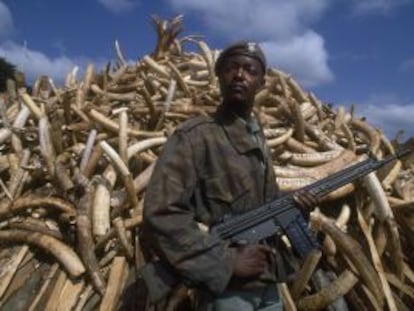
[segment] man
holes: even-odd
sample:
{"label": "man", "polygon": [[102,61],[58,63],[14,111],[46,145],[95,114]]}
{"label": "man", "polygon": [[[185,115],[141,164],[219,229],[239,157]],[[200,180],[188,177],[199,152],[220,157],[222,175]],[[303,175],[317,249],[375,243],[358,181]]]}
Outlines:
{"label": "man", "polygon": [[[184,281],[197,289],[197,310],[283,310],[275,283],[284,279],[285,269],[276,237],[262,244],[252,245],[230,245],[225,241],[219,243],[205,230],[200,229],[200,224],[206,227],[216,224],[224,218],[254,209],[276,198],[278,194],[272,163],[261,128],[253,114],[254,97],[265,84],[266,60],[261,48],[255,42],[240,42],[230,46],[221,53],[216,63],[215,72],[218,77],[222,100],[214,117],[200,117],[184,122],[168,140],[158,160],[146,192],[144,211],[144,229],[149,243],[159,258],[170,265]],[[297,197],[301,206],[315,205],[315,200],[305,194]]]}

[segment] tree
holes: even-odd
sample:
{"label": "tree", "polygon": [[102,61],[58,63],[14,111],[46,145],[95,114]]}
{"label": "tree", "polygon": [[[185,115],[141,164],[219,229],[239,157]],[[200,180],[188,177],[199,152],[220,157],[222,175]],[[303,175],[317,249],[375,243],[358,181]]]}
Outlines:
{"label": "tree", "polygon": [[0,58],[0,93],[6,91],[7,87],[7,79],[14,79],[15,76],[16,66],[8,62],[5,58],[1,57]]}

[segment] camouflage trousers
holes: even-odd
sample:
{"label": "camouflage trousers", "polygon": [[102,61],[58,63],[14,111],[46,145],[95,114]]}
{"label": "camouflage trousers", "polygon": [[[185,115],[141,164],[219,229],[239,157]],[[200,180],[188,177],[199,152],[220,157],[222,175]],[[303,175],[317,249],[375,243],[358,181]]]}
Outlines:
{"label": "camouflage trousers", "polygon": [[243,291],[237,290],[228,290],[217,297],[213,297],[205,292],[198,293],[197,304],[196,310],[199,311],[282,311],[283,307],[276,284],[268,287]]}

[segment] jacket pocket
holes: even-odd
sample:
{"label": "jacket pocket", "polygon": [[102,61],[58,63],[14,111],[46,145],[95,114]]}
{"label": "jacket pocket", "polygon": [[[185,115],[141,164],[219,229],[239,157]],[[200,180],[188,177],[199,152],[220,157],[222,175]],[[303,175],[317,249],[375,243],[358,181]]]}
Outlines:
{"label": "jacket pocket", "polygon": [[247,206],[250,206],[251,194],[250,190],[251,188],[251,180],[241,174],[223,174],[217,176],[211,177],[204,180],[203,191],[206,199],[205,203],[213,214],[215,219],[219,219],[228,214],[237,214],[243,212]]}

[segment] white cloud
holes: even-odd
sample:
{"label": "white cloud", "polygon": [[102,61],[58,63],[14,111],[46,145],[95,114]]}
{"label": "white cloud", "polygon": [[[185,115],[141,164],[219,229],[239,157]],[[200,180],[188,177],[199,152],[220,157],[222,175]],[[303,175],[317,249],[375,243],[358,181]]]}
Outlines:
{"label": "white cloud", "polygon": [[325,0],[316,0],[312,1],[304,0],[289,1],[279,0],[168,0],[176,9],[181,10],[193,11],[200,14],[206,24],[214,30],[231,37],[234,32],[234,37],[253,37],[260,40],[277,39],[282,39],[300,32],[307,28],[307,24],[319,18],[328,6],[329,1]]}
{"label": "white cloud", "polygon": [[356,106],[356,115],[362,117],[362,116],[366,117],[368,123],[380,129],[391,139],[395,137],[399,130],[403,130],[405,139],[410,137],[414,137],[414,100],[402,99],[395,95],[372,95],[366,102]]}
{"label": "white cloud", "polygon": [[353,0],[354,7],[353,8],[355,13],[362,14],[375,14],[379,13],[383,14],[387,14],[394,10],[398,7],[411,3],[411,0]]}
{"label": "white cloud", "polygon": [[268,60],[271,65],[281,69],[290,74],[296,79],[300,81],[305,87],[309,87],[328,82],[333,80],[333,75],[327,64],[328,55],[324,47],[324,39],[315,32],[309,31],[302,35],[294,37],[284,42],[273,42],[267,41],[262,44],[267,56]]}
{"label": "white cloud", "polygon": [[130,0],[98,0],[98,2],[102,4],[105,8],[114,13],[121,13],[125,12],[130,11],[136,7],[139,3],[138,1]]}
{"label": "white cloud", "polygon": [[[99,71],[105,63],[103,60],[90,60],[83,57],[79,57],[74,60],[65,56],[51,57],[42,52],[28,49],[24,45],[20,45],[10,41],[8,41],[0,44],[0,57],[4,57],[11,63],[17,66],[17,69],[22,70],[25,74],[28,82],[32,83],[35,79],[41,75],[46,75],[52,78],[58,85],[63,83],[67,74],[77,65],[80,69],[80,74],[82,74],[83,69],[85,69],[88,63],[93,63]],[[82,78],[79,74],[77,78]]]}
{"label": "white cloud", "polygon": [[0,2],[0,38],[4,38],[5,37],[11,33],[14,27],[13,26],[13,20],[12,15],[10,11],[6,5],[1,1]]}
{"label": "white cloud", "polygon": [[280,68],[293,74],[296,79],[306,86],[313,86],[331,81],[333,76],[328,64],[328,54],[321,36],[310,29],[311,24],[321,18],[330,3],[328,0],[298,0],[294,1],[276,0],[168,0],[174,8],[181,12],[186,11],[199,15],[207,26],[213,31],[231,40],[249,39],[264,42],[264,48],[269,59],[269,64]]}

